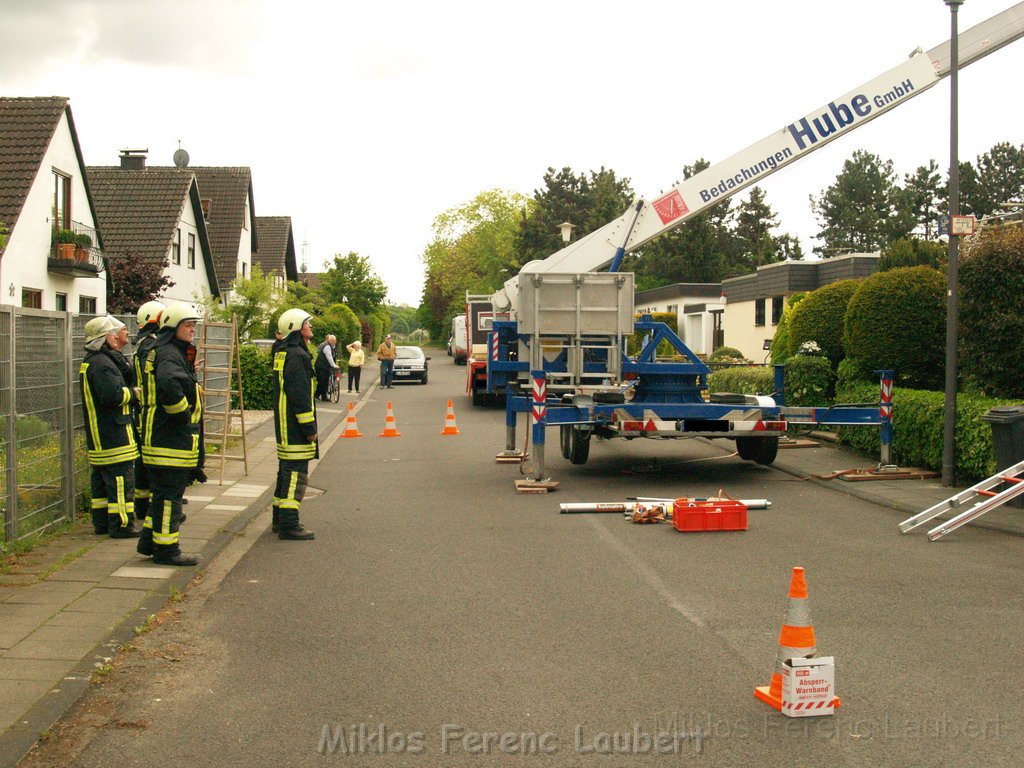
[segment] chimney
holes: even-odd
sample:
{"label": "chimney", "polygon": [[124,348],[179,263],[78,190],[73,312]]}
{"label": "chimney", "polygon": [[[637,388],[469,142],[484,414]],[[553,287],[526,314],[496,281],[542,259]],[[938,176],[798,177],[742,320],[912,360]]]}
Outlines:
{"label": "chimney", "polygon": [[120,153],[120,167],[124,170],[144,170],[146,166],[146,158],[149,150],[148,149],[122,149]]}

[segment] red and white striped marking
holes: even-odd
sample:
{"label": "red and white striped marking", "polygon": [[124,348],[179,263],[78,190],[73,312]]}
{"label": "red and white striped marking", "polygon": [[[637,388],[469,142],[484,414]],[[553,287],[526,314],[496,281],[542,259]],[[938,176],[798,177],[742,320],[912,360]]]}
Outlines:
{"label": "red and white striped marking", "polygon": [[546,418],[546,379],[534,378],[532,386],[533,397],[532,414],[532,424],[537,424]]}
{"label": "red and white striped marking", "polygon": [[883,419],[892,419],[893,384],[893,380],[883,378],[881,381],[880,400],[881,398],[880,415]]}
{"label": "red and white striped marking", "polygon": [[499,346],[498,341],[498,331],[493,331],[491,335],[491,361],[498,361],[498,350]]}

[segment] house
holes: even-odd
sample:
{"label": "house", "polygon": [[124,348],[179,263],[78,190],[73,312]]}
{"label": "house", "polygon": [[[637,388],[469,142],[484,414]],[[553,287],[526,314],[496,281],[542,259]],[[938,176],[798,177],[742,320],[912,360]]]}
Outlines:
{"label": "house", "polygon": [[[0,98],[0,219],[10,234],[0,260],[0,302],[34,308],[92,314],[105,312],[107,275],[103,247],[69,99],[62,97]],[[58,244],[58,240],[73,241]]]}
{"label": "house", "polygon": [[636,313],[670,312],[677,314],[678,326],[677,334],[695,354],[708,355],[722,344],[722,319],[724,304],[721,298],[721,283],[678,283],[635,293],[634,304]]}
{"label": "house", "polygon": [[253,256],[258,250],[258,239],[255,218],[251,173],[249,167],[193,167],[189,169],[196,175],[210,240],[217,281],[225,304],[230,303],[231,284],[237,278],[247,278],[250,273]]}
{"label": "house", "polygon": [[253,263],[259,265],[264,274],[275,276],[275,289],[284,290],[287,281],[298,281],[298,273],[292,225],[290,216],[256,216],[256,229],[259,246],[259,251],[253,255]]}
{"label": "house", "polygon": [[759,362],[768,355],[771,340],[789,297],[794,293],[812,291],[822,286],[842,280],[867,277],[877,271],[880,254],[854,253],[822,260],[788,260],[758,267],[755,273],[722,281],[722,292],[726,300],[723,322],[726,345],[737,349],[748,359]]}
{"label": "house", "polygon": [[161,295],[162,300],[195,302],[205,294],[218,296],[220,292],[197,181],[193,173],[185,168],[145,167],[145,156],[131,149],[121,152],[121,166],[89,166],[87,172],[108,257],[142,259],[157,268],[167,262],[166,272],[174,284]]}

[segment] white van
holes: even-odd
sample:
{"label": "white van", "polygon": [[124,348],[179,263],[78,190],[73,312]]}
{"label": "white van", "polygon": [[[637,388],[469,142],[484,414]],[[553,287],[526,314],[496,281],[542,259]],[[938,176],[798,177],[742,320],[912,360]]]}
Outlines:
{"label": "white van", "polygon": [[451,347],[453,362],[458,365],[466,363],[469,353],[468,332],[466,314],[462,314],[454,317],[451,324]]}

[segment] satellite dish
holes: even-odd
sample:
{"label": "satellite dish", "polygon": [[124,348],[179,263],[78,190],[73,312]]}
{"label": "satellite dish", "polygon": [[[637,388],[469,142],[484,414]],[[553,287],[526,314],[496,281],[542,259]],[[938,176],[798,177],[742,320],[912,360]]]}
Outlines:
{"label": "satellite dish", "polygon": [[179,148],[173,153],[173,161],[175,166],[179,168],[187,168],[189,161],[189,155],[186,150]]}

